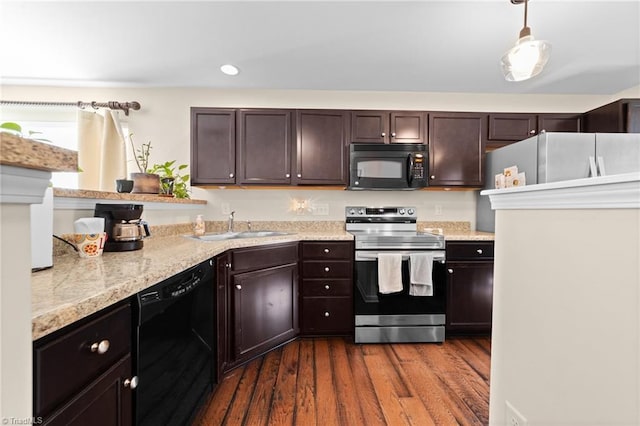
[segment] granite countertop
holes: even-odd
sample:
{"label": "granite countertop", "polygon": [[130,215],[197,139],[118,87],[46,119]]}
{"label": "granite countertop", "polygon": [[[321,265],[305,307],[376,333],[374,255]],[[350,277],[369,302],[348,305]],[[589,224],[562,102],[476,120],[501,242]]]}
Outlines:
{"label": "granite countertop", "polygon": [[68,172],[78,172],[78,167],[77,152],[62,148],[53,145],[24,138],[4,132],[0,132],[0,164],[5,165],[45,171]]}
{"label": "granite countertop", "polygon": [[[344,230],[328,227],[324,224],[316,224],[318,229],[311,228],[285,235],[269,237],[237,239],[205,242],[186,237],[190,224],[182,227],[171,226],[168,230],[157,229],[153,237],[145,240],[143,249],[129,252],[106,252],[98,258],[84,259],[74,254],[54,255],[54,268],[32,273],[32,339],[35,340],[139,292],[190,267],[231,249],[277,243],[310,240],[352,240],[353,236]],[[445,241],[456,241],[493,240],[493,234],[473,231],[465,225],[444,227]],[[279,226],[278,222],[257,222],[266,229],[287,230]],[[208,232],[221,231],[214,226],[221,224],[209,224]],[[165,234],[166,232],[182,231],[181,235]]]}
{"label": "granite countertop", "polygon": [[91,259],[84,259],[74,255],[66,255],[54,257],[54,267],[47,270],[36,272],[31,274],[32,308],[32,339],[35,340],[139,292],[190,267],[213,257],[227,250],[236,248],[306,240],[352,240],[353,236],[344,231],[326,231],[324,232],[300,232],[288,235],[269,237],[237,239],[207,242],[198,241],[181,235],[149,238],[145,241],[143,249],[129,252],[105,252],[102,256]]}

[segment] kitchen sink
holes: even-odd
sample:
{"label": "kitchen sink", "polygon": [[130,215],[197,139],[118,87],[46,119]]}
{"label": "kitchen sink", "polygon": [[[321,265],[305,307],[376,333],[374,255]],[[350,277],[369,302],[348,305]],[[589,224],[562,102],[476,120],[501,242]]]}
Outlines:
{"label": "kitchen sink", "polygon": [[243,238],[255,238],[275,236],[286,235],[291,234],[287,232],[275,231],[246,231],[244,232],[233,232],[215,233],[207,234],[200,236],[189,235],[188,237],[196,239],[203,241],[220,241],[232,239]]}

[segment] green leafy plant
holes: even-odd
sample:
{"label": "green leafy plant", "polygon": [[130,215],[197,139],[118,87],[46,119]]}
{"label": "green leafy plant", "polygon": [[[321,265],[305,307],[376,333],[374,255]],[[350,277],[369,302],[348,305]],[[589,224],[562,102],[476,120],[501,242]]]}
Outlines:
{"label": "green leafy plant", "polygon": [[173,193],[176,198],[190,198],[189,191],[187,184],[190,178],[190,174],[181,175],[180,172],[187,168],[188,164],[183,164],[176,166],[175,165],[176,160],[172,160],[161,164],[155,164],[150,168],[150,173],[154,173],[159,175],[161,179],[164,193],[168,193],[168,187],[169,183],[162,181],[166,178],[173,178]]}
{"label": "green leafy plant", "polygon": [[133,133],[129,133],[129,138],[132,148],[134,155],[134,159],[138,168],[140,171],[140,173],[154,173],[148,168],[149,164],[149,160],[151,148],[151,141],[145,144],[143,143],[140,148],[136,148],[133,139]]}
{"label": "green leafy plant", "polygon": [[42,134],[42,132],[29,130],[25,136],[22,126],[17,123],[13,122],[4,122],[0,124],[0,132],[3,132],[13,134],[17,136],[26,138],[31,139],[37,141],[51,143],[51,141],[47,139],[41,138],[33,138],[34,135]]}

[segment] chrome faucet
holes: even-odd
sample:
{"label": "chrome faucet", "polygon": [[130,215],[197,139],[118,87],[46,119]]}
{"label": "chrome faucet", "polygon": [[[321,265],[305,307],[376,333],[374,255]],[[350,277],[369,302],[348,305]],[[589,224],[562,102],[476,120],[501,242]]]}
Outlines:
{"label": "chrome faucet", "polygon": [[234,217],[235,211],[231,211],[228,221],[228,231],[226,232],[233,232],[234,222]]}
{"label": "chrome faucet", "polygon": [[252,224],[251,226],[251,221],[247,221],[248,232],[249,231],[253,230],[251,228]]}

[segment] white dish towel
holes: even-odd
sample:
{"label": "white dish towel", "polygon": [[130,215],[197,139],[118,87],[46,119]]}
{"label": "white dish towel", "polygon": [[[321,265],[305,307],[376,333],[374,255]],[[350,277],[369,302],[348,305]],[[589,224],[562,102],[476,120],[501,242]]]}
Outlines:
{"label": "white dish towel", "polygon": [[379,292],[382,294],[387,294],[403,291],[402,278],[402,255],[395,253],[378,253],[378,282]]}
{"label": "white dish towel", "polygon": [[433,255],[428,253],[414,253],[410,255],[409,263],[410,279],[410,286],[409,295],[414,296],[433,296],[432,270],[433,264]]}

